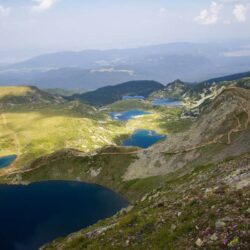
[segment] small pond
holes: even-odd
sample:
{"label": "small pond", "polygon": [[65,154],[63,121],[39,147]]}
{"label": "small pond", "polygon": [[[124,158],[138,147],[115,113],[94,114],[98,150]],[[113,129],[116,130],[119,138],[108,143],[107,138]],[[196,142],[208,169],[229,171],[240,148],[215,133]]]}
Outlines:
{"label": "small pond", "polygon": [[141,110],[128,110],[130,111],[122,112],[111,112],[110,115],[113,120],[120,121],[128,121],[130,119],[135,118],[139,116],[151,114],[152,113]]}
{"label": "small pond", "polygon": [[163,99],[154,99],[152,102],[153,105],[158,106],[173,106],[173,107],[177,106],[181,106],[182,104],[182,102],[181,101],[176,99],[165,98]]}
{"label": "small pond", "polygon": [[136,130],[131,136],[123,141],[122,145],[125,146],[136,146],[142,148],[147,148],[151,146],[157,142],[166,138],[166,136],[164,135],[158,134],[154,131],[150,130]]}
{"label": "small pond", "polygon": [[138,99],[145,99],[145,97],[143,96],[124,96],[123,95],[122,100]]}
{"label": "small pond", "polygon": [[7,167],[8,166],[14,162],[17,157],[16,155],[10,155],[8,156],[0,157],[0,169],[3,168]]}

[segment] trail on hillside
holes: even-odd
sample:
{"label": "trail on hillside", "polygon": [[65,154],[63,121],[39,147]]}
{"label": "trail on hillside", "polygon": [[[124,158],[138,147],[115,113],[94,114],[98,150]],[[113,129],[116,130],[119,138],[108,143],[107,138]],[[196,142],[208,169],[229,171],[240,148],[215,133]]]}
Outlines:
{"label": "trail on hillside", "polygon": [[18,158],[21,154],[21,146],[20,141],[18,137],[16,132],[12,129],[9,127],[7,119],[4,113],[1,114],[1,115],[3,122],[4,125],[13,137],[14,142],[16,147],[17,156]]}
{"label": "trail on hillside", "polygon": [[[8,173],[0,174],[0,178],[2,176],[8,176],[16,174],[21,174],[33,171],[38,169],[42,167],[42,165],[40,165],[34,168],[31,168],[20,170],[13,171]],[[137,154],[143,150],[141,149],[137,149],[139,150],[129,152],[113,153],[109,153],[93,154],[88,156],[93,156],[98,155],[96,156],[109,155],[126,155]]]}
{"label": "trail on hillside", "polygon": [[247,129],[250,122],[250,110],[248,110],[240,101],[240,105],[243,111],[244,112],[246,113],[248,118],[247,119],[244,125],[240,121],[239,116],[238,118],[235,114],[234,117],[237,122],[237,126],[234,128],[230,129],[227,133],[221,134],[216,137],[212,140],[186,149],[172,152],[161,152],[163,153],[174,154],[178,154],[185,153],[198,149],[200,149],[213,144],[222,143],[221,140],[225,135],[227,137],[227,141],[226,144],[229,145],[231,144],[231,137],[233,133],[236,133],[245,131]]}
{"label": "trail on hillside", "polygon": [[[241,106],[243,112],[247,113],[247,118],[243,125],[237,115],[233,115],[237,123],[237,125],[226,133],[221,134],[217,136],[211,140],[197,145],[195,146],[180,150],[169,152],[163,152],[161,153],[174,154],[178,154],[187,153],[194,150],[203,148],[210,145],[220,143],[225,143],[228,145],[230,145],[232,141],[231,137],[233,133],[237,133],[247,130],[250,123],[250,109],[248,109],[248,104],[244,105],[241,101],[240,104],[240,108]],[[91,157],[95,156],[110,155],[128,155],[137,154],[145,150],[142,149],[138,149],[133,151],[127,152],[113,152],[101,153],[95,152],[94,154],[86,155],[87,156],[91,156]],[[21,153],[20,148],[20,142],[16,133],[16,132],[11,129],[8,125],[8,123],[5,115],[1,114],[4,124],[6,127],[13,135],[17,149],[18,155],[22,154]],[[42,166],[38,166],[38,167],[15,171],[12,172],[4,175],[8,175],[19,174],[32,171],[40,168]],[[227,142],[223,142],[221,141],[223,137],[227,137]],[[151,149],[147,149],[145,151],[149,150]]]}

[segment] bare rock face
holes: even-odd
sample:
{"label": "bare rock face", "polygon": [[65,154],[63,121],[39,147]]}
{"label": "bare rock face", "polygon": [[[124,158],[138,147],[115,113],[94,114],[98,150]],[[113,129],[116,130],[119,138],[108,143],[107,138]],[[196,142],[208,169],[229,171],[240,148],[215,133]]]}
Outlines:
{"label": "bare rock face", "polygon": [[217,162],[231,156],[236,156],[249,151],[250,147],[250,90],[238,88],[228,88],[216,97],[209,106],[205,108],[197,120],[189,130],[184,133],[171,136],[163,142],[155,145],[148,149],[143,151],[138,155],[139,159],[132,163],[123,177],[126,180],[166,174],[189,165],[193,166]]}

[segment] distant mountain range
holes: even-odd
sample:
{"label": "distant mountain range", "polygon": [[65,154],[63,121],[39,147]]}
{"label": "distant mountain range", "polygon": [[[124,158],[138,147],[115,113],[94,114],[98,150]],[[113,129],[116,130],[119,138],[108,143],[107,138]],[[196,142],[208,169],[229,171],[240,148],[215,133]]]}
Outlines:
{"label": "distant mountain range", "polygon": [[249,71],[247,72],[246,72],[235,74],[224,76],[216,78],[210,79],[203,82],[205,83],[215,83],[225,81],[231,81],[238,80],[242,78],[250,77],[250,71]]}
{"label": "distant mountain range", "polygon": [[117,82],[124,82],[134,80],[149,80],[153,79],[159,82],[166,84],[178,78],[190,82],[199,82],[207,79],[240,72],[249,71],[250,67],[250,57],[241,53],[235,53],[245,48],[242,44],[226,43],[221,44],[211,43],[202,44],[188,43],[173,43],[167,44],[130,49],[98,50],[89,50],[77,52],[64,52],[42,55],[16,64],[0,67],[0,85],[34,85],[43,88],[58,88],[69,89],[82,88],[88,90],[93,90],[104,86],[117,84]]}

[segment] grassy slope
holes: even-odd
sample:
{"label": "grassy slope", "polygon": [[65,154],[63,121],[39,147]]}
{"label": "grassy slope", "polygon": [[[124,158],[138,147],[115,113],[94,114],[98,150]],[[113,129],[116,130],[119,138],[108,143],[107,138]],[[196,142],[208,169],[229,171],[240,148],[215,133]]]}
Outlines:
{"label": "grassy slope", "polygon": [[[169,134],[173,132],[172,126],[180,119],[181,109],[177,108],[156,108],[145,102],[141,103],[137,101],[126,101],[117,103],[103,111],[98,111],[91,107],[77,102],[65,103],[39,103],[11,105],[2,107],[0,111],[4,114],[4,118],[0,115],[0,156],[16,154],[19,150],[20,154],[14,166],[22,166],[39,157],[64,148],[72,148],[87,152],[97,149],[110,144],[119,143],[121,139],[130,134],[137,129],[146,129],[155,130],[159,133]],[[108,112],[113,111],[130,110],[132,104],[141,109],[148,110],[153,113],[147,116],[143,116],[126,122],[120,122],[112,121],[109,117]],[[24,92],[23,87],[15,89],[17,95]]]}
{"label": "grassy slope", "polygon": [[69,180],[82,181],[90,183],[96,183],[110,188],[127,196],[133,197],[133,194],[129,195],[123,185],[122,177],[124,174],[127,168],[136,158],[136,154],[137,148],[127,148],[107,147],[97,151],[95,154],[83,154],[82,152],[73,150],[63,150],[44,157],[39,158],[32,163],[27,169],[28,171],[21,172],[17,174],[13,174],[4,177],[0,177],[0,183],[27,183],[48,180]]}
{"label": "grassy slope", "polygon": [[18,87],[12,86],[14,87],[10,86],[6,87],[2,86],[0,86],[0,101],[3,97],[10,96],[21,96],[25,95],[29,92],[31,92],[31,91],[30,87],[24,86]]}
{"label": "grassy slope", "polygon": [[[77,117],[64,110],[54,110],[54,114],[51,114],[50,110],[55,108],[52,106],[43,109],[32,110],[20,112],[6,112],[5,115],[8,125],[17,135],[20,141],[22,155],[20,165],[29,159],[33,159],[41,155],[53,152],[53,151],[64,148],[75,148],[88,151],[105,145],[111,143],[113,138],[116,137],[117,130],[119,129],[119,125],[115,125],[110,122],[103,124],[101,124],[97,121],[83,115]],[[5,142],[0,145],[2,156],[10,152],[16,153],[15,146],[13,149],[13,139],[10,135],[7,137],[2,133],[6,133],[6,129],[1,130],[1,138]],[[3,120],[0,127],[4,128]]]}

